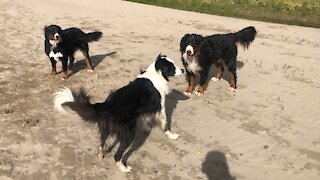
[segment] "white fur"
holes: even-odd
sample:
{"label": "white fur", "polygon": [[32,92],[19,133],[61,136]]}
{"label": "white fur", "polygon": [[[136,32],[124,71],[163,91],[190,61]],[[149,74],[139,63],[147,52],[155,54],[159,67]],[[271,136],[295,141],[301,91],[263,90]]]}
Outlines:
{"label": "white fur", "polygon": [[[161,124],[163,130],[166,126],[167,122],[165,108],[165,97],[169,92],[168,82],[162,75],[161,71],[156,71],[155,66],[155,62],[154,62],[145,70],[147,71],[142,74],[137,76],[137,78],[146,78],[150,80],[153,84],[153,85],[161,95],[161,112],[157,113],[157,117]],[[175,75],[177,76],[182,74],[182,72],[180,68],[175,65],[172,59],[166,57],[166,58],[168,61],[173,63],[175,67]],[[180,136],[177,134],[173,133],[169,130],[168,130],[164,133],[171,139],[176,139]]]}
{"label": "white fur", "polygon": [[67,102],[74,102],[74,98],[70,89],[68,88],[64,88],[54,94],[54,105],[55,109],[62,113],[66,113],[67,112],[63,109],[62,104],[66,103]]}
{"label": "white fur", "polygon": [[121,161],[121,160],[117,162],[116,163],[116,164],[122,172],[130,172],[132,168],[129,166],[125,166]]}
{"label": "white fur", "polygon": [[[201,70],[201,67],[198,65],[197,60],[195,56],[193,56],[194,54],[194,50],[192,46],[190,45],[188,45],[185,50],[185,51],[182,56],[187,63],[187,65],[186,69],[190,72],[192,72],[196,74]],[[192,52],[190,53],[191,57],[189,55],[188,57],[187,51],[188,51]]]}
{"label": "white fur", "polygon": [[201,68],[195,60],[192,60],[191,63],[189,63],[187,67],[188,71],[190,71],[196,74],[201,70]]}
{"label": "white fur", "polygon": [[195,95],[198,96],[203,96],[204,94],[205,93],[195,92]]}
{"label": "white fur", "polygon": [[49,42],[53,47],[54,49],[57,45],[57,42],[54,40],[49,40]]}
{"label": "white fur", "polygon": [[166,133],[164,134],[166,134],[168,138],[175,140],[178,139],[179,135],[175,133],[173,133],[169,130],[168,130],[164,132]]}
{"label": "white fur", "polygon": [[59,52],[55,53],[52,51],[50,51],[49,56],[50,58],[53,57],[55,61],[59,61],[59,58],[64,56],[62,55],[63,54]]}
{"label": "white fur", "polygon": [[169,93],[168,81],[163,77],[161,72],[160,71],[156,71],[155,66],[155,62],[154,62],[147,68],[146,72],[137,76],[137,78],[146,78],[150,80],[153,84],[156,89],[157,89],[160,94],[162,99]]}
{"label": "white fur", "polygon": [[212,77],[211,80],[214,81],[219,81],[219,79],[215,77]]}
{"label": "white fur", "polygon": [[191,92],[186,92],[186,90],[183,94],[190,97],[192,94]]}
{"label": "white fur", "polygon": [[56,34],[55,32],[54,37],[56,40],[58,36],[60,39],[58,41],[54,40],[51,40],[50,38],[49,42],[53,47],[51,48],[55,48],[60,41],[61,43],[61,38],[59,34],[57,32]]}
{"label": "white fur", "polygon": [[192,46],[190,45],[189,44],[186,48],[184,54],[183,52],[183,57],[184,59],[188,59],[188,56],[187,51],[188,51],[192,52],[189,54],[192,55],[194,54],[194,50]]}

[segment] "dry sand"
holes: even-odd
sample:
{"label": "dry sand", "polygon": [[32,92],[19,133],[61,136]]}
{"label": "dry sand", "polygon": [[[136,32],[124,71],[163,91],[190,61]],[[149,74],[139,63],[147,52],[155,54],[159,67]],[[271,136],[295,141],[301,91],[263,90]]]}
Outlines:
{"label": "dry sand", "polygon": [[[137,4],[118,0],[75,1],[67,0],[18,0],[1,0],[0,5],[0,132],[0,179],[167,179],[201,179],[224,180],[228,179],[247,180],[278,180],[282,179],[299,180],[304,179],[313,180],[320,179],[320,50],[320,30],[311,28],[268,23],[208,15]],[[104,160],[97,156],[98,148],[97,126],[84,123],[75,115],[68,117],[59,114],[52,108],[53,93],[63,86],[77,89],[84,86],[92,96],[92,102],[103,101],[110,91],[125,85],[137,75],[140,69],[150,64],[161,51],[173,59],[181,66],[179,50],[180,38],[186,33],[199,33],[205,35],[220,33],[234,32],[251,25],[255,26],[258,32],[257,38],[248,50],[239,49],[238,93],[228,93],[228,84],[225,77],[218,82],[210,82],[208,89],[203,97],[192,96],[189,100],[180,95],[188,85],[183,77],[172,79],[170,86],[174,90],[167,98],[168,117],[172,120],[172,129],[182,136],[176,141],[167,139],[158,127],[149,132],[141,133],[137,150],[128,158],[128,163],[134,170],[128,174],[120,172],[114,163],[113,156],[115,149]],[[72,74],[68,80],[60,81],[60,74],[53,77],[49,75],[51,68],[44,51],[42,27],[50,24],[59,24],[63,28],[78,27],[87,32],[100,29],[104,34],[102,40],[90,44],[91,55],[96,67],[92,74],[86,72],[86,66],[81,55],[77,54],[78,61]]]}

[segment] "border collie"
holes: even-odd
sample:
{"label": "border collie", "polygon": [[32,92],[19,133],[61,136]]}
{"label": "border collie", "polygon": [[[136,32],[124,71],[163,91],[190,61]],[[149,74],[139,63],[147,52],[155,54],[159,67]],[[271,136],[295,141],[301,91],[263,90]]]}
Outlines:
{"label": "border collie", "polygon": [[148,117],[153,117],[160,122],[165,134],[171,139],[177,139],[179,135],[171,131],[167,124],[165,108],[165,96],[169,93],[168,78],[172,76],[178,76],[183,73],[183,69],[178,68],[170,58],[160,54],[157,58],[155,62],[150,65],[142,74],[138,75],[136,79],[125,86],[111,93],[104,102],[100,103],[90,104],[90,98],[82,88],[78,93],[65,88],[55,93],[54,102],[55,108],[60,112],[66,112],[62,106],[62,105],[67,106],[81,117],[85,121],[98,124],[100,135],[100,144],[102,151],[104,148],[106,139],[110,136],[115,136],[119,141],[120,145],[114,156],[117,166],[124,172],[130,172],[131,167],[123,164],[122,159],[124,152],[131,144],[134,138],[139,118]]}
{"label": "border collie", "polygon": [[93,68],[91,60],[89,54],[89,47],[88,42],[97,41],[102,37],[102,32],[98,31],[93,32],[89,33],[85,33],[81,30],[77,28],[70,28],[62,30],[60,26],[56,25],[44,26],[45,42],[44,40],[45,48],[45,53],[49,58],[51,62],[52,68],[51,75],[55,75],[57,73],[56,68],[56,64],[59,59],[62,63],[62,69],[61,78],[65,80],[68,76],[68,58],[70,58],[69,69],[71,69],[73,65],[74,59],[74,55],[75,51],[79,49],[83,53],[88,68],[88,72],[92,72]]}
{"label": "border collie", "polygon": [[224,68],[226,67],[230,73],[230,85],[229,89],[232,91],[236,91],[237,85],[237,77],[236,73],[237,63],[236,64],[237,56],[237,45],[242,45],[245,49],[248,48],[251,43],[255,38],[257,32],[254,27],[250,26],[245,28],[240,31],[235,33],[223,34],[217,34],[205,37],[201,35],[195,34],[185,34],[182,38],[180,44],[180,49],[182,62],[187,72],[186,74],[187,78],[189,84],[184,94],[190,96],[192,93],[196,84],[196,76],[200,76],[199,86],[195,94],[199,96],[203,95],[206,88],[207,88],[209,81],[209,70],[211,65],[214,64],[217,70],[215,76],[210,80],[217,81],[221,78]]}

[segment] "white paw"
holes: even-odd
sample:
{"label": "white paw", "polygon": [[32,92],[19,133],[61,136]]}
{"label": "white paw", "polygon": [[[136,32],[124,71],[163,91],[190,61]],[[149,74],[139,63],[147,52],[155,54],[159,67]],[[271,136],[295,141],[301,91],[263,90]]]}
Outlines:
{"label": "white paw", "polygon": [[205,94],[200,92],[195,92],[195,95],[199,96],[203,96]]}
{"label": "white paw", "polygon": [[190,92],[185,91],[183,94],[187,96],[191,96],[193,94]]}
{"label": "white paw", "polygon": [[219,81],[219,78],[213,77],[210,79],[213,81]]}
{"label": "white paw", "polygon": [[165,132],[165,133],[169,139],[171,139],[175,140],[179,138],[179,135],[175,133],[173,133],[169,130],[168,130],[166,131]]}
{"label": "white paw", "polygon": [[231,87],[229,87],[229,90],[232,92],[236,92],[237,90],[235,88]]}
{"label": "white paw", "polygon": [[97,154],[99,158],[103,159],[105,155],[104,152],[104,148],[103,150],[100,146],[98,149],[98,153]]}
{"label": "white paw", "polygon": [[87,72],[92,73],[94,71],[91,69],[87,69]]}
{"label": "white paw", "polygon": [[131,171],[132,168],[130,166],[126,166],[120,161],[122,160],[119,161],[116,163],[120,170],[120,171],[125,172],[127,173]]}

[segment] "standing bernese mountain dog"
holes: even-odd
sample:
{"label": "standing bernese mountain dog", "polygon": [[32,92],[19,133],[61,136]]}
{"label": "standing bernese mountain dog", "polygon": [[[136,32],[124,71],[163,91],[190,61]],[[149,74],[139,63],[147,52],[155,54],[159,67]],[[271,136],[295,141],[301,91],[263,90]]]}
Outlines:
{"label": "standing bernese mountain dog", "polygon": [[89,33],[85,33],[81,30],[77,28],[70,28],[62,30],[60,26],[56,25],[44,26],[45,42],[44,40],[45,48],[45,53],[49,58],[51,62],[52,68],[51,75],[55,75],[57,72],[56,67],[56,63],[60,60],[62,63],[62,69],[61,78],[65,80],[68,76],[68,58],[70,58],[69,69],[71,69],[73,65],[74,59],[74,54],[76,50],[80,50],[83,54],[88,68],[88,72],[93,72],[93,66],[89,54],[89,47],[88,42],[95,41],[99,40],[102,36],[102,32],[98,31],[93,32]]}
{"label": "standing bernese mountain dog", "polygon": [[237,66],[237,45],[239,44],[243,46],[244,48],[248,48],[251,43],[255,38],[257,32],[254,27],[250,26],[245,28],[240,31],[235,33],[223,34],[217,34],[205,37],[201,35],[195,34],[187,34],[181,39],[180,46],[181,58],[184,66],[186,70],[187,79],[189,84],[184,94],[190,96],[192,93],[196,84],[196,76],[199,76],[199,86],[195,94],[199,96],[203,95],[206,88],[207,88],[209,81],[209,70],[211,65],[214,64],[217,70],[215,77],[212,78],[213,81],[218,81],[221,77],[225,66],[230,73],[230,91],[236,91],[237,85],[236,86],[237,80],[236,70]]}
{"label": "standing bernese mountain dog", "polygon": [[167,124],[165,108],[165,96],[169,93],[168,78],[172,76],[180,76],[184,71],[177,67],[172,60],[164,55],[159,55],[154,63],[151,64],[142,74],[138,75],[136,79],[125,86],[111,93],[104,102],[100,103],[90,104],[90,98],[82,88],[78,93],[67,88],[63,89],[55,94],[54,101],[55,108],[60,112],[64,112],[62,105],[67,106],[81,117],[85,121],[92,123],[97,123],[99,128],[100,136],[101,149],[104,149],[106,139],[110,136],[115,136],[119,140],[120,146],[114,156],[117,166],[124,172],[130,172],[131,167],[123,164],[122,158],[125,151],[133,141],[139,119],[148,117],[160,121],[162,127],[166,135],[171,139],[177,139],[179,135],[171,132]]}

